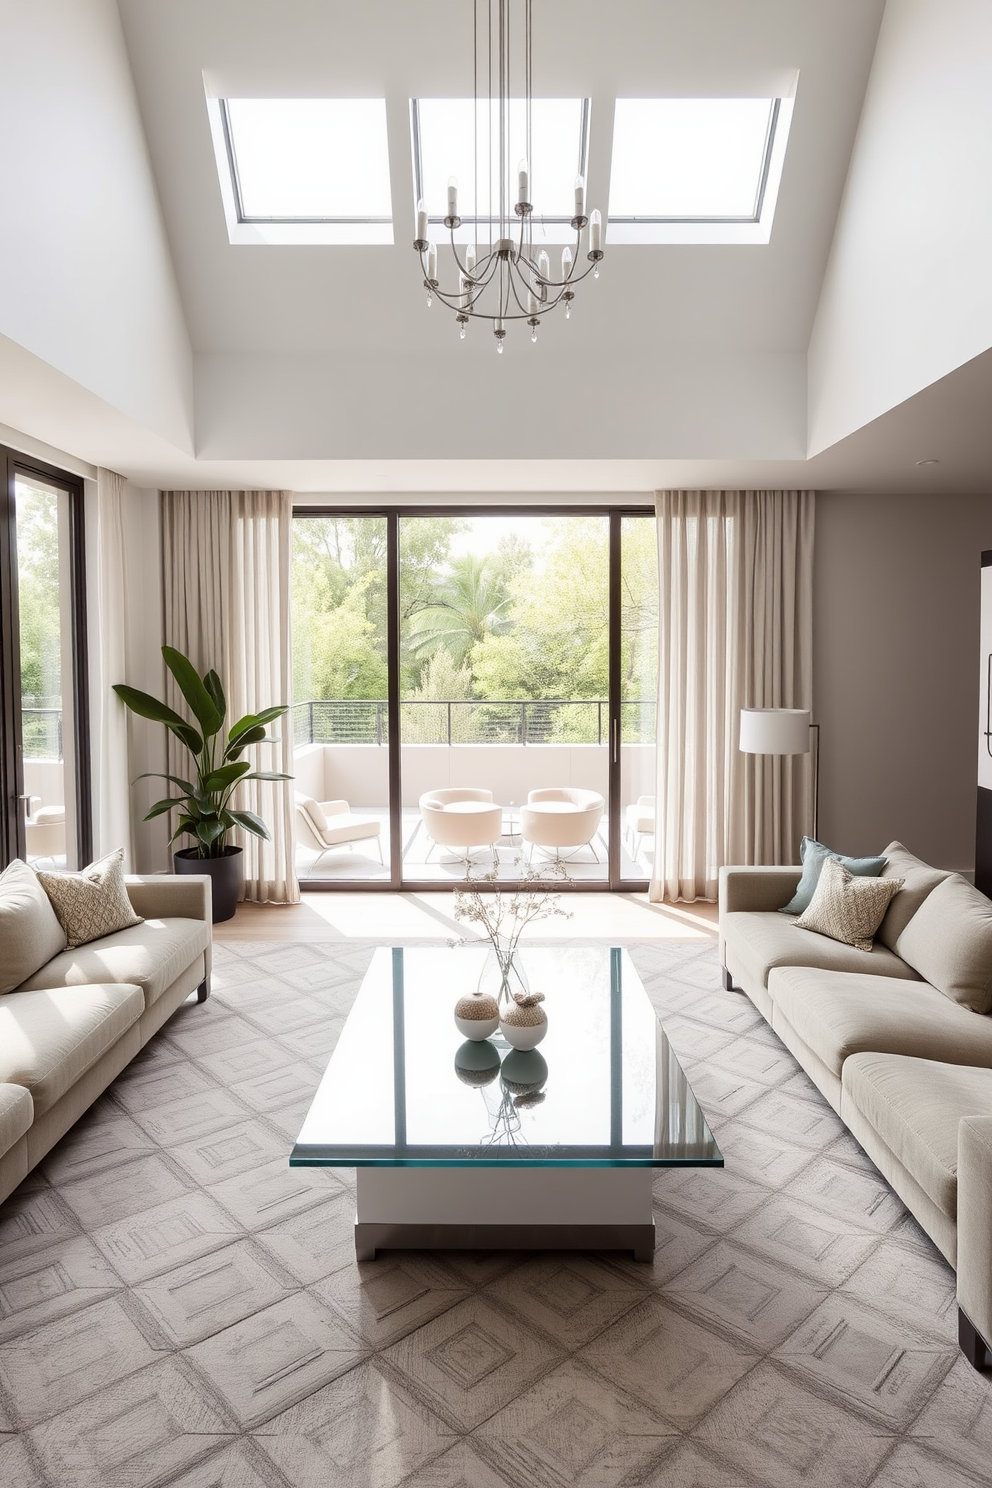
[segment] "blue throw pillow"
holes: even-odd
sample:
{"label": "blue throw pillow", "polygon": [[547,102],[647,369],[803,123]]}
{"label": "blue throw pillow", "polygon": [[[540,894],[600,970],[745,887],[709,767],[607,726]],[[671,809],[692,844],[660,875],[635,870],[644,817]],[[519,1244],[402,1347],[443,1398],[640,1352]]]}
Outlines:
{"label": "blue throw pillow", "polygon": [[813,839],[804,836],[801,845],[800,854],[803,867],[802,876],[792,899],[779,912],[800,915],[809,907],[818,883],[823,863],[828,857],[838,859],[854,876],[875,877],[880,875],[887,861],[886,857],[858,858],[845,857]]}

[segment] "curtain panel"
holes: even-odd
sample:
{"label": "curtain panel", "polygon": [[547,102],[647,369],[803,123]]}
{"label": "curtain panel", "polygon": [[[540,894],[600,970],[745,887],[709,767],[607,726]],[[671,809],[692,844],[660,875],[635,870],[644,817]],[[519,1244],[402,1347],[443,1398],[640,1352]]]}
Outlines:
{"label": "curtain panel", "polygon": [[662,491],[656,497],[660,589],[657,776],[655,858],[649,897],[653,900],[716,900],[721,864],[795,863],[802,831],[809,829],[811,800],[810,755],[780,757],[743,755],[738,748],[741,707],[810,707],[812,695],[812,579],[814,499],[813,491]]}
{"label": "curtain panel", "polygon": [[128,579],[123,526],[124,477],[99,467],[95,490],[87,499],[87,558],[96,600],[88,609],[89,642],[88,653],[91,747],[93,763],[93,853],[96,860],[122,846],[125,851],[125,867],[130,873],[134,860],[129,781],[128,741],[129,725],[127,710],[112,689],[115,683],[129,681],[126,662],[127,616],[129,612]]}
{"label": "curtain panel", "polygon": [[[212,666],[222,678],[229,704],[229,725],[242,715],[292,700],[290,632],[290,561],[292,502],[291,493],[262,491],[168,491],[162,493],[164,609],[164,640],[189,656],[201,674]],[[258,813],[272,834],[269,842],[237,829],[232,839],[244,849],[246,899],[262,902],[298,902],[300,895],[294,867],[293,783],[252,781],[239,786],[234,805]],[[269,729],[278,742],[253,748],[250,756],[256,768],[293,774],[292,726],[289,714]],[[176,707],[181,699],[169,676],[169,702]],[[175,774],[174,742],[170,737],[170,770]]]}

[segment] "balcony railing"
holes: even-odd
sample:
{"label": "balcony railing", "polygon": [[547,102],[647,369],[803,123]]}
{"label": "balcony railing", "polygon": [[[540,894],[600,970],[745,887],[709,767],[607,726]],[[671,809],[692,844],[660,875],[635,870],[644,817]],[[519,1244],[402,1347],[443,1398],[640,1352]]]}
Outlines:
{"label": "balcony railing", "polygon": [[23,753],[26,758],[62,761],[63,756],[62,709],[55,707],[42,707],[26,706],[21,708]]}
{"label": "balcony railing", "polygon": [[[458,700],[408,700],[400,703],[400,734],[404,744],[456,745],[497,744],[507,745],[582,744],[606,745],[608,733],[608,704],[606,700],[531,699],[525,700]],[[310,743],[388,745],[388,703],[384,700],[309,700],[293,705],[294,744],[299,747]],[[620,705],[623,744],[655,742],[656,706],[654,700],[627,700]]]}

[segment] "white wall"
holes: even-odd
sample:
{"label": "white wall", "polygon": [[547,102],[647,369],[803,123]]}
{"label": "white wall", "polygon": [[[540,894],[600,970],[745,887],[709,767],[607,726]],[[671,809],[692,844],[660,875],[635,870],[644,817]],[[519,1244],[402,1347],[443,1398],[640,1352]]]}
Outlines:
{"label": "white wall", "polygon": [[[192,367],[190,347],[140,123],[116,4],[111,0],[0,0],[0,34],[3,38],[3,82],[0,97],[0,199],[4,204],[5,229],[0,236],[0,333],[140,423],[184,449],[192,448]],[[22,424],[18,413],[5,414],[0,390],[0,416]]]}
{"label": "white wall", "polygon": [[820,837],[838,850],[853,855],[876,853],[895,838],[926,860],[949,868],[971,870],[974,860],[979,692],[979,607],[981,551],[992,548],[992,500],[986,497],[870,496],[822,492],[817,497],[814,614],[814,715],[821,725]]}
{"label": "white wall", "polygon": [[987,0],[888,0],[809,348],[809,452],[817,454],[992,346],[992,275],[989,271],[989,245],[992,240],[992,4]]}
{"label": "white wall", "polygon": [[611,373],[610,359],[584,361],[546,344],[538,358],[526,338],[497,358],[489,341],[462,349],[456,340],[439,356],[351,352],[336,356],[276,353],[262,355],[200,354],[196,359],[197,453],[202,459],[297,459],[674,458],[803,459],[806,445],[806,366],[802,352],[668,351],[662,343],[656,355],[623,357],[623,377]]}

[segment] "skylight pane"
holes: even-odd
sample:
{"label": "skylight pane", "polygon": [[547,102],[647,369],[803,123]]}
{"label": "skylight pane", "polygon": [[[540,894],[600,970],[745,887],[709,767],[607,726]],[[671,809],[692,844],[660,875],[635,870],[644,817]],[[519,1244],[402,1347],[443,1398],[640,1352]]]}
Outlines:
{"label": "skylight pane", "polygon": [[683,220],[757,219],[774,103],[771,99],[616,99],[609,216]]}
{"label": "skylight pane", "polygon": [[[430,218],[441,219],[446,215],[447,182],[454,175],[458,184],[459,213],[464,220],[478,215],[482,219],[499,216],[499,138],[498,105],[493,105],[491,123],[487,120],[488,100],[478,100],[477,127],[473,128],[473,99],[421,99],[417,100],[420,152],[420,190]],[[510,100],[510,138],[506,168],[509,209],[516,203],[517,169],[520,159],[528,159],[531,173],[531,200],[538,216],[570,219],[574,209],[574,180],[584,167],[583,106],[582,99],[533,99],[531,125],[532,151],[527,150],[524,99]]]}
{"label": "skylight pane", "polygon": [[389,173],[384,99],[230,99],[225,101],[239,194],[240,218],[244,221],[297,221],[392,218]]}

